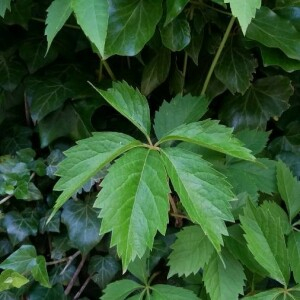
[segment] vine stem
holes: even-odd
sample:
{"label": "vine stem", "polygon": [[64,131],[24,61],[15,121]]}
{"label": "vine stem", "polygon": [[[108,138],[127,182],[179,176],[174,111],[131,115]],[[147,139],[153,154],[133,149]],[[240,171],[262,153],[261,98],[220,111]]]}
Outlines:
{"label": "vine stem", "polygon": [[68,266],[70,261],[71,263],[80,253],[80,251],[75,252],[73,255],[72,255],[68,257],[63,258],[58,260],[52,261],[45,263],[48,265],[53,265],[62,263],[68,261]]}
{"label": "vine stem", "polygon": [[92,278],[92,275],[90,275],[85,281],[80,289],[77,293],[74,298],[74,300],[79,298],[86,287]]}
{"label": "vine stem", "polygon": [[0,205],[1,205],[7,201],[14,196],[13,195],[12,193],[11,195],[9,195],[0,200]]}
{"label": "vine stem", "polygon": [[234,23],[236,18],[233,16],[232,16],[226,30],[222,40],[215,56],[213,60],[207,75],[202,89],[201,94],[202,96],[205,95],[207,88],[209,84],[210,80],[218,61],[223,50],[227,40],[228,40],[229,35]]}

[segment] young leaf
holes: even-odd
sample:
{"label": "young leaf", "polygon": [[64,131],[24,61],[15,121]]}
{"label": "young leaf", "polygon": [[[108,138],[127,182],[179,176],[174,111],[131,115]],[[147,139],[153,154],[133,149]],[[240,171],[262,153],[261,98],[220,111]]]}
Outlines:
{"label": "young leaf", "polygon": [[109,14],[108,10],[109,10],[108,0],[91,0],[87,1],[83,0],[71,0],[72,6],[78,23],[86,35],[90,40],[96,47],[101,55],[104,56],[104,50],[105,42],[107,35],[108,22]]}
{"label": "young leaf", "polygon": [[155,235],[157,230],[164,235],[168,220],[168,211],[169,207],[168,198],[169,188],[167,180],[167,175],[158,152],[150,149],[139,148],[131,150],[114,163],[110,169],[108,174],[101,183],[102,189],[99,194],[95,203],[95,207],[101,208],[100,216],[102,220],[100,232],[102,234],[112,231],[111,246],[117,245],[118,254],[122,257],[123,265],[123,269],[127,269],[129,263],[137,256],[141,258],[147,249],[152,247]]}
{"label": "young leaf", "polygon": [[101,298],[101,300],[113,300],[111,299],[118,300],[123,300],[125,299],[131,294],[135,291],[143,288],[143,286],[131,280],[125,279],[124,280],[116,281],[108,285],[104,291],[104,294]]}
{"label": "young leaf", "polygon": [[251,23],[252,18],[254,18],[256,14],[256,10],[260,8],[261,6],[261,0],[227,0],[223,1],[226,3],[230,3],[230,7],[233,15],[238,18],[241,28],[245,36],[249,24]]}
{"label": "young leaf", "polygon": [[286,205],[289,212],[290,221],[291,220],[300,212],[300,203],[299,199],[300,191],[300,182],[293,175],[287,166],[281,161],[279,161],[277,165],[277,177],[278,189],[280,194]]}
{"label": "young leaf", "polygon": [[214,250],[212,245],[208,238],[204,233],[198,225],[185,227],[184,226],[183,230],[176,234],[177,238],[175,242],[171,247],[173,251],[170,253],[168,265],[170,266],[168,277],[178,274],[178,276],[188,276],[193,273],[196,274],[209,260]]}
{"label": "young leaf", "polygon": [[185,125],[180,126],[168,133],[163,137],[159,140],[157,144],[161,144],[168,141],[177,140],[183,141],[196,144],[200,146],[233,156],[242,159],[253,161],[255,160],[255,157],[250,153],[251,151],[243,147],[241,142],[237,139],[233,137],[232,133],[233,129],[220,125],[218,121],[209,119],[202,121],[196,122]]}
{"label": "young leaf", "polygon": [[293,273],[293,276],[295,280],[299,285],[300,281],[300,233],[298,232],[293,232],[289,235],[288,240],[288,254],[289,256],[291,269]]}
{"label": "young leaf", "polygon": [[48,44],[47,48],[47,52],[48,52],[53,40],[56,35],[61,29],[70,16],[72,12],[71,4],[72,0],[53,0],[47,10],[46,26],[45,33],[47,40]]}
{"label": "young leaf", "polygon": [[178,95],[169,102],[164,101],[158,111],[156,112],[154,122],[154,130],[158,139],[162,138],[165,135],[172,130],[181,125],[186,124],[197,121],[206,113],[208,104],[208,100],[204,96],[200,96],[196,97],[189,94],[184,96]]}
{"label": "young leaf", "polygon": [[2,0],[0,3],[0,17],[4,18],[4,17],[6,10],[10,10],[10,8],[11,0]]}
{"label": "young leaf", "polygon": [[112,87],[106,91],[98,89],[94,87],[104,99],[120,113],[124,116],[136,126],[148,138],[150,134],[150,113],[148,104],[146,98],[136,89],[130,86],[124,81],[122,82],[114,82]]}
{"label": "young leaf", "polygon": [[131,137],[121,133],[105,132],[94,133],[92,137],[78,141],[76,146],[69,149],[65,152],[66,159],[61,162],[58,167],[57,175],[61,176],[54,188],[56,190],[63,191],[57,200],[52,213],[49,219],[51,219],[61,206],[80,188],[93,176],[99,172],[105,165],[126,151],[139,145],[140,142]]}
{"label": "young leaf", "polygon": [[234,196],[231,191],[231,187],[226,181],[223,175],[214,170],[209,163],[196,154],[180,148],[170,148],[162,150],[162,157],[169,176],[176,192],[179,196],[181,202],[192,221],[200,225],[204,232],[212,243],[217,251],[221,251],[222,239],[222,235],[227,235],[227,230],[224,221],[233,221],[233,217],[230,211],[230,206],[229,201],[233,200]]}
{"label": "young leaf", "polygon": [[152,291],[150,298],[150,300],[163,300],[161,299],[168,300],[187,300],[187,299],[191,300],[195,300],[199,299],[192,291],[179,287],[168,285],[159,284],[149,287]]}
{"label": "young leaf", "polygon": [[4,270],[0,275],[0,292],[16,287],[17,288],[23,287],[22,286],[29,282],[29,280],[21,274],[12,270],[11,270],[7,269],[9,270]]}
{"label": "young leaf", "polygon": [[243,294],[243,288],[245,284],[244,282],[246,279],[242,265],[229,253],[225,251],[222,251],[222,261],[216,252],[214,253],[211,258],[207,265],[205,266],[203,278],[206,289],[210,296],[211,300],[226,300],[230,299],[234,300],[239,298],[239,294]]}
{"label": "young leaf", "polygon": [[245,232],[245,238],[248,244],[248,248],[252,253],[259,264],[267,270],[271,278],[276,280],[286,286],[288,284],[290,275],[288,257],[283,231],[281,227],[280,219],[272,214],[269,210],[262,207],[255,208],[252,203],[249,202],[244,210],[244,216],[240,216],[242,227]]}
{"label": "young leaf", "polygon": [[168,25],[168,23],[172,22],[181,12],[187,4],[190,1],[186,0],[166,0],[166,6],[167,10],[166,19],[164,25],[164,26]]}

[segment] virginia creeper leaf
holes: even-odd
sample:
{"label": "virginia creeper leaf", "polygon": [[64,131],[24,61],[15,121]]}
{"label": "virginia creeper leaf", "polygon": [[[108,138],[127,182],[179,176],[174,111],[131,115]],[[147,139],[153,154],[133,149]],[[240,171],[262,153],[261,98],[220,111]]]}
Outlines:
{"label": "virginia creeper leaf", "polygon": [[71,4],[72,0],[53,0],[47,10],[46,26],[45,33],[47,40],[48,44],[47,48],[47,52],[48,52],[53,40],[56,35],[61,29],[70,16],[72,12],[72,9]]}
{"label": "virginia creeper leaf", "polygon": [[130,121],[140,130],[145,134],[148,138],[150,134],[150,113],[148,104],[146,98],[136,89],[130,86],[124,81],[122,82],[114,82],[112,87],[106,91],[95,88],[104,99],[120,113],[124,116]]}
{"label": "virginia creeper leaf", "polygon": [[166,18],[164,25],[165,26],[169,23],[173,21],[181,12],[187,4],[190,1],[186,0],[166,0],[167,11]]}
{"label": "virginia creeper leaf", "polygon": [[243,294],[243,288],[245,284],[244,282],[246,279],[242,265],[227,251],[222,251],[222,261],[216,252],[214,253],[211,258],[207,265],[205,266],[204,271],[203,279],[206,289],[210,296],[211,300],[226,300],[230,299],[235,300],[239,299],[239,294]]}
{"label": "virginia creeper leaf", "polygon": [[177,238],[174,244],[171,246],[172,250],[171,254],[169,256],[169,260],[168,264],[170,267],[168,278],[176,274],[181,277],[182,275],[186,276],[186,277],[193,273],[196,274],[209,260],[214,250],[213,246],[209,240],[200,227],[195,225],[196,226],[192,226],[184,227],[183,230],[176,234]]}
{"label": "virginia creeper leaf", "polygon": [[102,189],[99,194],[95,203],[96,207],[101,208],[100,216],[102,220],[100,231],[102,235],[112,230],[111,246],[116,245],[119,256],[121,256],[123,264],[123,269],[127,269],[129,263],[137,256],[141,258],[144,254],[147,248],[152,248],[155,234],[157,230],[164,235],[168,220],[168,208],[169,210],[168,197],[169,189],[167,179],[167,175],[160,157],[159,153],[151,149],[138,148],[128,152],[115,162],[109,170],[108,174],[101,183]]}
{"label": "virginia creeper leaf", "polygon": [[292,232],[288,237],[288,254],[289,256],[291,269],[293,273],[293,276],[295,280],[299,285],[300,281],[300,233],[298,232]]}
{"label": "virginia creeper leaf", "polygon": [[60,163],[58,167],[57,175],[61,176],[54,188],[56,190],[63,191],[57,200],[50,218],[54,215],[63,204],[80,188],[93,176],[108,163],[126,151],[137,146],[141,143],[131,137],[121,133],[105,132],[100,133],[94,133],[92,137],[78,141],[77,145],[67,150],[65,154],[67,158]]}
{"label": "virginia creeper leaf", "polygon": [[231,187],[222,175],[212,168],[209,163],[196,154],[180,148],[169,148],[162,151],[162,157],[173,186],[189,216],[193,222],[198,223],[201,227],[205,235],[207,235],[217,251],[220,251],[223,242],[222,235],[227,235],[227,230],[224,221],[233,221],[233,217],[230,211],[230,206],[229,201],[233,200],[234,197],[231,191]]}
{"label": "virginia creeper leaf", "polygon": [[108,22],[109,15],[108,8],[109,10],[108,0],[91,0],[87,1],[83,0],[71,0],[71,5],[74,11],[78,23],[86,35],[90,40],[96,47],[101,55],[104,56],[104,50],[105,42],[107,34]]}
{"label": "virginia creeper leaf", "polygon": [[150,298],[152,300],[163,300],[161,299],[168,300],[187,300],[185,299],[193,300],[197,300],[198,298],[193,292],[187,289],[181,288],[183,287],[179,287],[168,285],[159,284],[155,285],[150,287],[150,288],[152,292]]}
{"label": "virginia creeper leaf", "polygon": [[281,299],[280,297],[280,295],[284,295],[284,299],[283,297],[282,299],[291,300],[293,300],[286,297],[286,291],[285,293],[284,289],[279,288],[276,288],[274,289],[273,289],[258,293],[252,296],[245,297],[246,300],[268,300]]}
{"label": "virginia creeper leaf", "polygon": [[178,95],[176,96],[169,102],[164,101],[155,115],[154,124],[154,130],[156,134],[157,138],[161,138],[169,132],[177,127],[181,125],[186,124],[197,121],[205,114],[207,110],[208,102],[207,98],[200,96],[196,97],[189,94],[185,95],[186,96]]}
{"label": "virginia creeper leaf", "polygon": [[0,3],[0,16],[3,18],[5,14],[6,10],[10,10],[10,8],[11,0],[2,0]]}
{"label": "virginia creeper leaf", "polygon": [[21,274],[12,270],[7,269],[0,273],[0,292],[10,289],[14,287],[19,288],[29,282],[29,280]]}
{"label": "virginia creeper leaf", "polygon": [[203,121],[191,123],[186,125],[179,126],[172,131],[168,133],[159,140],[157,144],[160,144],[167,141],[178,140],[196,144],[200,146],[233,156],[242,159],[253,161],[255,160],[255,157],[250,153],[251,151],[243,147],[241,142],[237,139],[233,137],[232,133],[233,129],[220,125],[218,121],[209,119]]}

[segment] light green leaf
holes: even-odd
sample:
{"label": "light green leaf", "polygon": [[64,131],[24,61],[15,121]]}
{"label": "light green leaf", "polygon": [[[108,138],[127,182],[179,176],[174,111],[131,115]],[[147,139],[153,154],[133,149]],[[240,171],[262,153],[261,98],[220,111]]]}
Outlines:
{"label": "light green leaf", "polygon": [[250,39],[257,41],[262,44],[268,47],[273,48],[278,48],[282,50],[287,56],[293,59],[300,60],[300,34],[292,24],[290,21],[279,16],[274,12],[270,9],[266,7],[262,7],[257,13],[256,18],[252,22],[248,28],[246,36]]}
{"label": "light green leaf", "polygon": [[249,23],[250,25],[252,18],[254,18],[256,14],[256,10],[260,8],[261,6],[261,0],[227,0],[223,1],[226,3],[230,3],[230,7],[233,15],[238,18],[241,28],[245,36]]}
{"label": "light green leaf", "polygon": [[47,40],[48,44],[47,48],[47,52],[48,52],[53,40],[56,35],[61,29],[70,16],[72,12],[71,4],[72,0],[53,0],[47,10],[46,26],[45,33]]}
{"label": "light green leaf", "polygon": [[187,4],[190,1],[188,0],[166,0],[167,11],[166,18],[164,25],[165,26],[167,25],[175,19],[181,12]]}
{"label": "light green leaf", "polygon": [[171,247],[172,251],[168,258],[169,260],[168,264],[170,267],[168,278],[178,273],[178,276],[188,276],[193,273],[196,274],[200,269],[204,267],[209,260],[214,250],[213,246],[207,237],[199,226],[190,226],[182,228],[184,229],[176,234],[177,238],[175,242]]}
{"label": "light green leaf", "polygon": [[294,280],[299,284],[300,282],[300,233],[298,232],[292,232],[288,237],[288,252],[290,263],[291,269],[293,273]]}
{"label": "light green leaf", "polygon": [[101,300],[113,300],[111,299],[118,300],[124,300],[131,294],[135,291],[143,288],[143,286],[131,280],[125,279],[124,280],[116,281],[108,285],[106,289],[104,290],[104,294],[101,298]]}
{"label": "light green leaf", "polygon": [[200,146],[233,156],[242,159],[253,161],[255,160],[255,157],[250,153],[251,151],[243,147],[241,142],[238,139],[234,138],[232,133],[233,129],[220,125],[218,121],[209,119],[203,121],[191,123],[189,124],[180,126],[170,132],[159,140],[157,144],[161,144],[161,143],[174,140],[178,140],[196,144]]}
{"label": "light green leaf", "polygon": [[66,201],[93,176],[99,172],[105,165],[113,160],[126,151],[139,145],[141,143],[131,137],[121,133],[105,132],[95,133],[91,137],[77,142],[77,145],[65,151],[66,159],[61,162],[58,167],[57,175],[61,176],[61,177],[53,189],[63,192],[56,201],[53,212],[50,217],[51,218]]}
{"label": "light green leaf", "polygon": [[159,284],[149,287],[152,291],[150,298],[150,300],[197,300],[199,299],[192,291],[179,287],[168,285]]}
{"label": "light green leaf", "polygon": [[211,300],[235,300],[239,299],[239,294],[243,294],[243,288],[245,284],[244,282],[246,279],[242,265],[229,253],[225,251],[221,251],[222,261],[216,252],[213,254],[208,264],[205,266],[204,271],[203,279],[206,289],[210,296]]}
{"label": "light green leaf", "polygon": [[[128,267],[128,271],[134,276],[142,282],[142,283],[147,284],[148,280],[150,276],[150,272],[149,253],[151,251],[146,251],[142,258],[137,257],[130,263]],[[155,250],[155,246],[154,244],[153,250]]]}
{"label": "light green leaf", "polygon": [[171,52],[163,46],[160,50],[148,64],[144,67],[143,72],[141,86],[141,90],[142,94],[146,95],[146,96],[150,94],[153,90],[166,80],[170,70],[171,60]]}
{"label": "light green leaf", "polygon": [[167,180],[167,175],[158,152],[153,150],[142,148],[130,150],[113,164],[108,174],[101,183],[102,189],[99,194],[95,203],[96,207],[101,208],[100,216],[102,220],[100,232],[103,234],[112,231],[111,246],[116,245],[119,256],[121,256],[123,263],[123,269],[127,268],[130,261],[134,260],[136,256],[142,257],[147,249],[152,249],[154,238],[157,230],[164,235],[168,220],[168,211],[169,207],[168,198],[169,188]]}
{"label": "light green leaf", "polygon": [[[169,132],[177,127],[181,125],[186,124],[197,121],[206,113],[208,104],[208,100],[204,96],[200,96],[196,97],[189,94],[184,96],[178,95],[169,102],[164,101],[158,111],[156,112],[154,122],[154,128],[157,138],[161,138]],[[176,118],[174,117],[176,114]]]}
{"label": "light green leaf", "polygon": [[49,288],[51,287],[47,271],[46,262],[44,256],[40,256],[36,257],[36,263],[31,270],[31,272],[33,276],[33,278],[37,281],[43,286]]}
{"label": "light green leaf", "polygon": [[6,10],[10,10],[10,8],[11,0],[2,0],[0,3],[0,15],[3,19],[6,11]]}
{"label": "light green leaf", "polygon": [[109,7],[107,0],[91,0],[87,1],[83,0],[71,0],[71,5],[74,11],[78,23],[86,35],[90,40],[97,48],[102,57],[104,53],[105,42],[107,35],[109,12],[108,13]]}
{"label": "light green leaf", "polygon": [[124,116],[138,128],[148,138],[150,134],[150,113],[148,104],[146,98],[136,89],[130,86],[124,81],[122,82],[114,82],[112,87],[106,91],[98,89],[94,87],[104,99],[120,113]]}
{"label": "light green leaf", "polygon": [[229,201],[233,200],[234,196],[231,191],[231,187],[226,181],[224,176],[213,169],[209,163],[196,154],[180,148],[170,148],[162,150],[162,157],[169,176],[176,192],[178,195],[182,204],[183,205],[192,221],[200,225],[202,229],[214,246],[217,251],[221,251],[221,245],[223,244],[222,235],[227,235],[227,230],[224,221],[233,221],[233,217],[230,211],[230,206]]}
{"label": "light green leaf", "polygon": [[242,227],[245,232],[245,238],[247,242],[249,250],[250,250],[259,264],[266,269],[270,277],[276,280],[286,286],[288,283],[290,274],[288,257],[283,230],[281,227],[280,219],[272,214],[269,210],[262,207],[255,208],[249,201],[244,210],[244,216],[240,216]]}
{"label": "light green leaf", "polygon": [[17,272],[8,269],[1,272],[0,277],[0,292],[7,290],[14,287],[19,288],[29,282],[29,280],[25,277]]}
{"label": "light green leaf", "polygon": [[277,179],[278,189],[281,196],[284,201],[289,212],[290,221],[291,220],[300,212],[300,203],[299,199],[300,191],[300,182],[293,175],[289,168],[281,161],[279,161],[277,165]]}
{"label": "light green leaf", "polygon": [[161,18],[162,12],[162,4],[161,0],[132,0],[129,2],[126,0],[111,0],[109,10],[110,13],[107,37],[105,47],[105,58],[115,54],[129,56],[135,55],[141,51],[144,46],[154,34],[156,26]]}
{"label": "light green leaf", "polygon": [[[257,62],[247,50],[241,47],[234,46],[231,42],[224,50],[215,69],[215,74],[218,79],[229,89],[232,94],[239,93],[244,94],[249,87],[253,78],[253,74],[257,66]],[[242,0],[237,0],[240,2]]]}
{"label": "light green leaf", "polygon": [[70,240],[74,246],[80,250],[82,254],[86,254],[99,243],[102,237],[99,235],[100,225],[99,219],[97,217],[99,211],[92,207],[93,201],[89,200],[83,201],[78,201],[70,200],[63,206],[63,211],[61,216],[61,220],[66,226],[68,231],[68,235]]}

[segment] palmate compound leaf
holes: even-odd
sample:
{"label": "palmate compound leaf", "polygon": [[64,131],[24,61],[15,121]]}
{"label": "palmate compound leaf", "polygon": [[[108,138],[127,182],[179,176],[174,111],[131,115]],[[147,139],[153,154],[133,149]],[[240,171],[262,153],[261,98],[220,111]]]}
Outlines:
{"label": "palmate compound leaf", "polygon": [[150,287],[151,291],[151,294],[149,298],[151,300],[188,300],[195,300],[199,299],[193,292],[187,289],[181,288],[183,287],[179,287],[168,285],[158,284]]}
{"label": "palmate compound leaf", "polygon": [[268,203],[265,207],[264,204],[257,208],[250,202],[248,202],[244,210],[244,215],[239,217],[245,234],[245,238],[249,249],[258,263],[267,271],[270,277],[276,280],[285,286],[288,284],[290,274],[288,256],[282,225],[278,216],[273,216],[272,212],[268,207]]}
{"label": "palmate compound leaf", "polygon": [[298,232],[292,232],[288,237],[288,252],[290,261],[291,269],[293,273],[294,280],[299,284],[300,282],[300,233]]}
{"label": "palmate compound leaf", "polygon": [[219,124],[219,121],[213,120],[208,119],[203,121],[195,122],[185,125],[180,126],[170,132],[159,140],[157,144],[161,144],[168,141],[177,140],[183,141],[196,144],[203,147],[207,148],[239,158],[245,160],[254,161],[255,157],[251,153],[249,149],[243,147],[241,142],[236,138],[232,134],[233,129],[224,126]]}
{"label": "palmate compound leaf", "polygon": [[151,127],[150,118],[150,113],[148,104],[146,98],[136,89],[130,86],[124,81],[122,82],[114,82],[112,87],[106,91],[98,89],[94,87],[99,94],[113,107],[120,113],[124,116],[131,122],[148,138],[150,134],[150,125]]}
{"label": "palmate compound leaf", "polygon": [[142,148],[137,148],[128,152],[115,162],[109,170],[108,174],[101,183],[102,188],[95,202],[95,207],[101,208],[100,216],[102,220],[100,232],[102,234],[112,231],[111,246],[117,246],[117,251],[123,262],[123,269],[126,270],[130,261],[134,260],[136,256],[141,258],[147,249],[152,248],[155,234],[158,231],[163,234],[165,233],[168,220],[168,211],[169,207],[168,198],[169,188],[167,180],[167,175],[160,156],[158,152],[154,150]]}
{"label": "palmate compound leaf", "polygon": [[174,244],[171,246],[172,250],[171,254],[169,256],[169,260],[168,264],[170,267],[168,278],[175,274],[178,274],[178,276],[188,276],[193,273],[196,274],[209,260],[214,251],[213,245],[212,244],[202,230],[198,225],[191,226],[185,227],[184,226],[183,230],[176,234],[177,238]]}
{"label": "palmate compound leaf", "polygon": [[66,157],[58,166],[57,175],[61,176],[61,177],[53,188],[58,191],[63,191],[62,193],[56,201],[53,212],[49,218],[50,220],[61,206],[80,188],[92,177],[96,174],[107,164],[129,149],[139,146],[141,143],[133,138],[122,133],[110,132],[102,132],[98,133],[94,133],[92,137],[78,141],[76,146],[69,149],[65,152]]}
{"label": "palmate compound leaf", "polygon": [[192,221],[200,225],[203,231],[207,236],[217,251],[220,251],[223,244],[222,235],[228,235],[224,221],[233,221],[233,217],[230,211],[230,205],[229,201],[233,200],[234,196],[231,191],[231,187],[223,175],[213,169],[209,163],[196,154],[180,148],[169,148],[161,151],[164,164],[173,186],[189,216]]}

